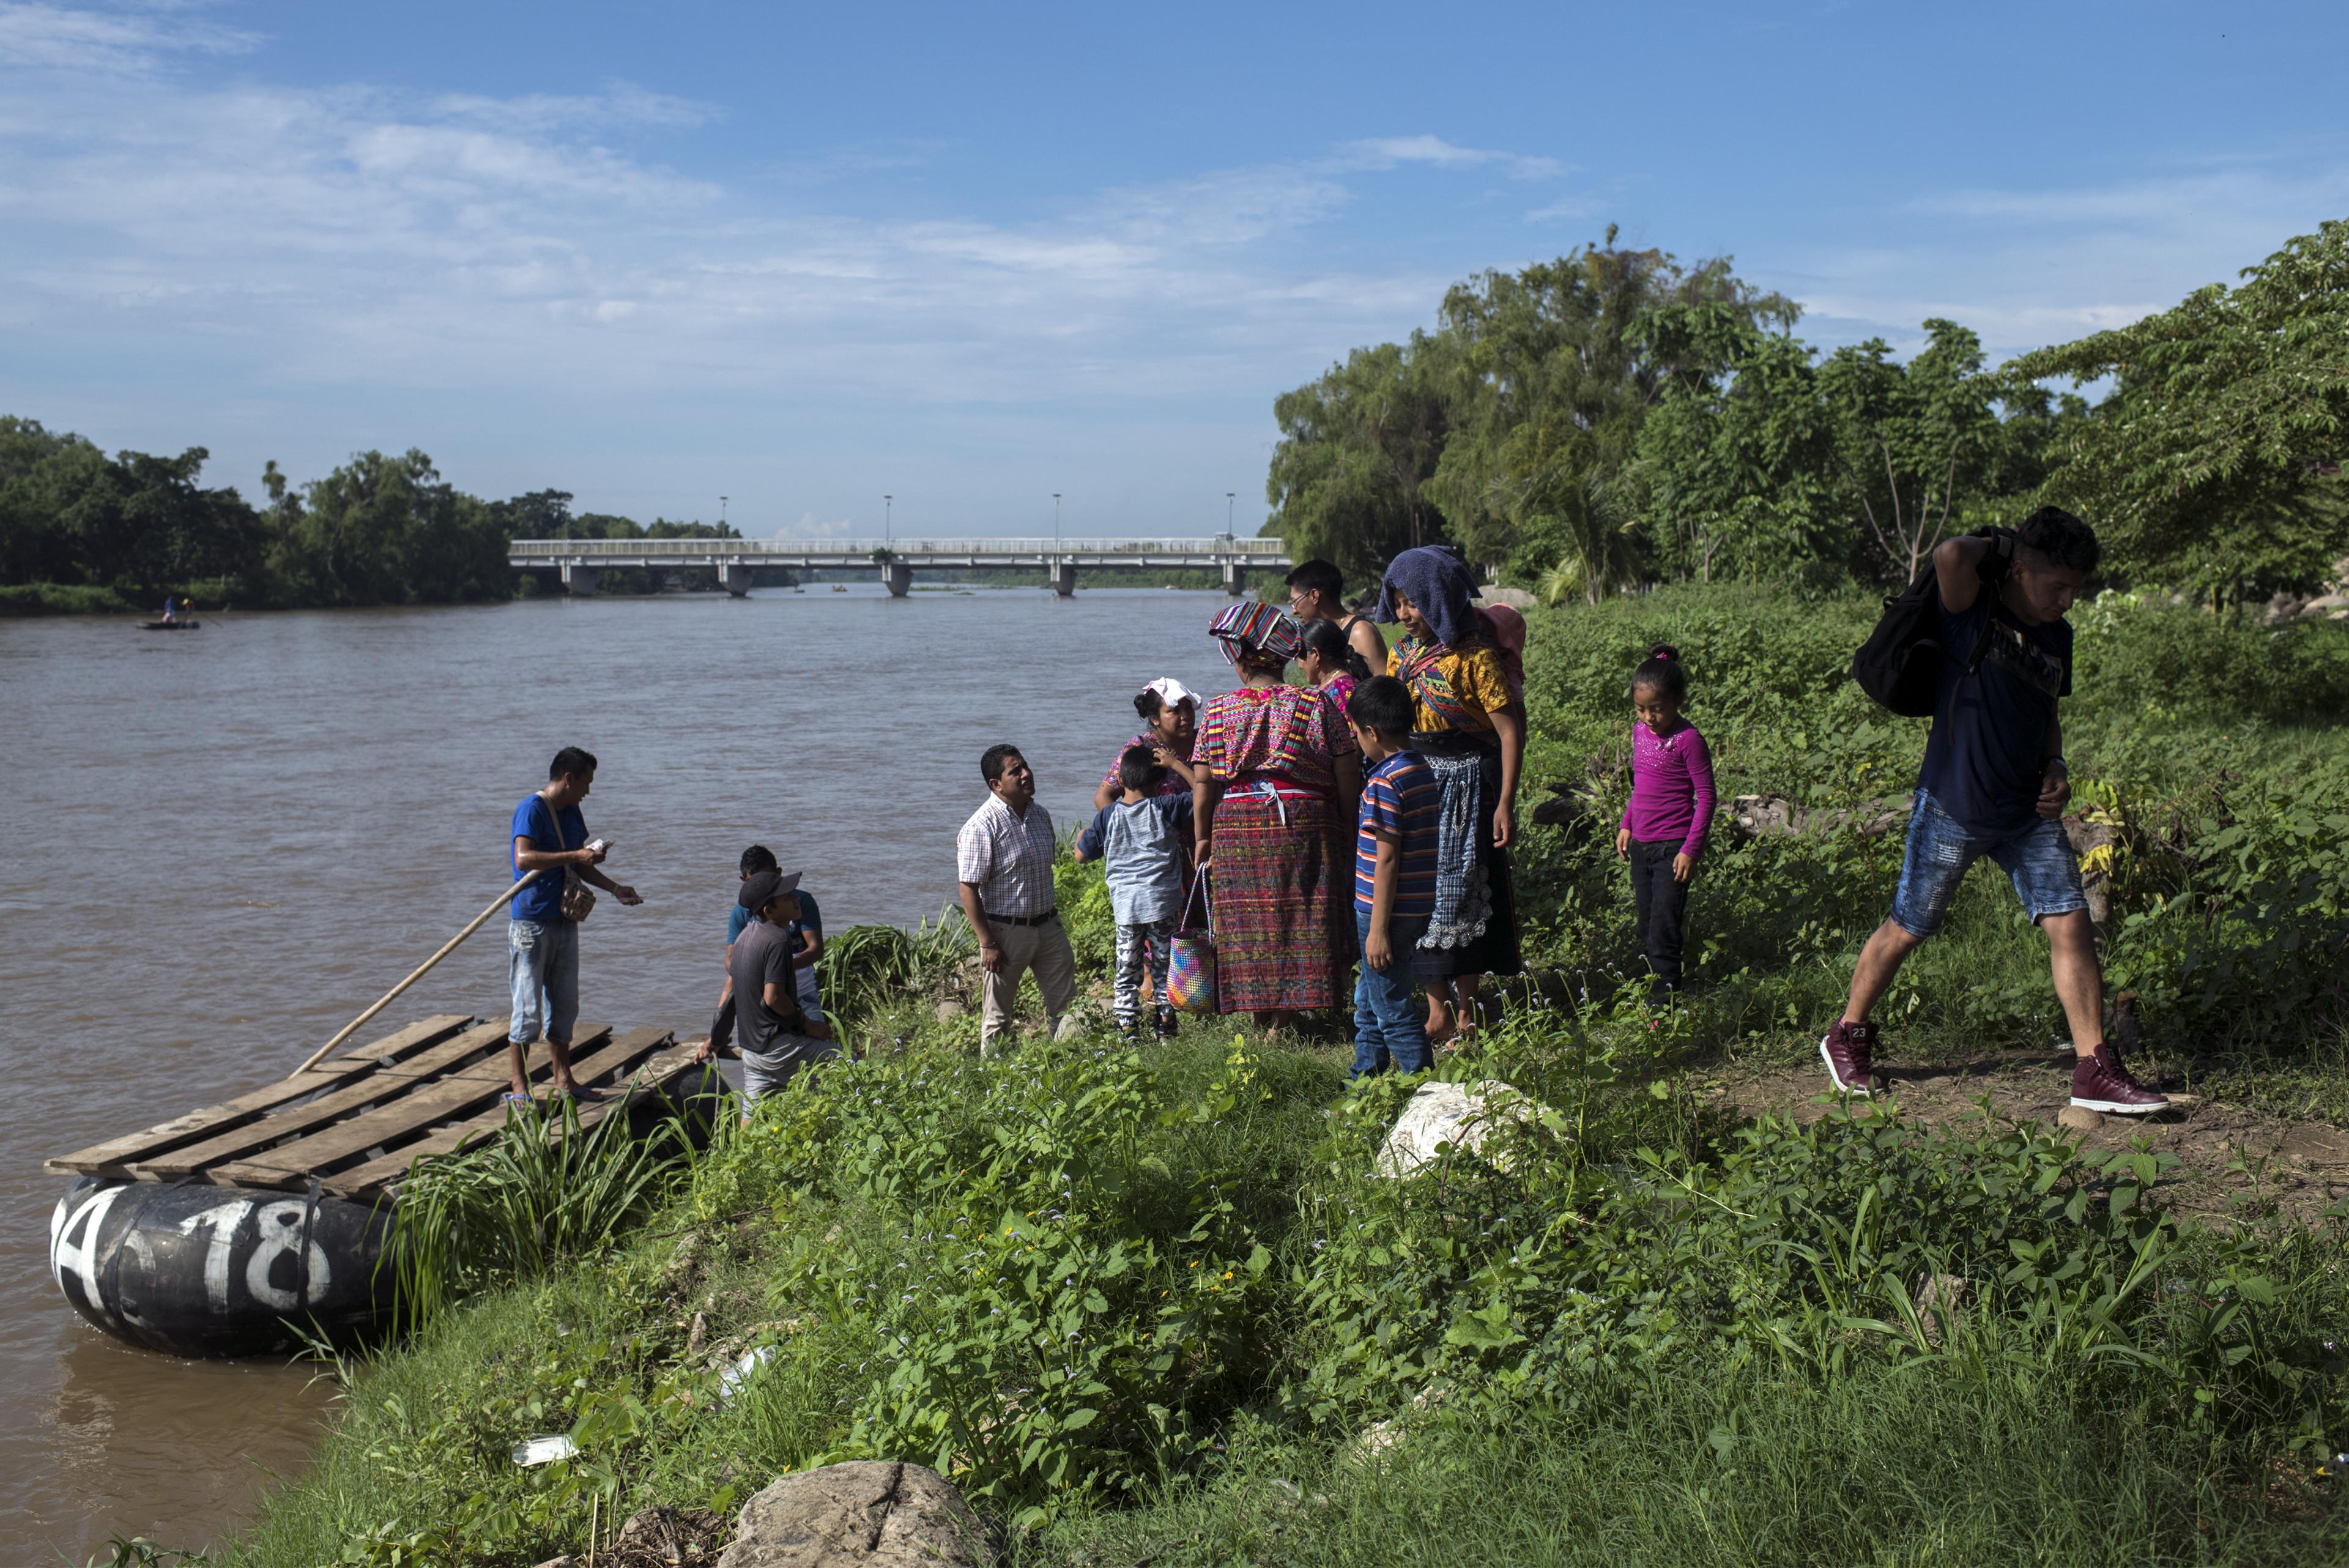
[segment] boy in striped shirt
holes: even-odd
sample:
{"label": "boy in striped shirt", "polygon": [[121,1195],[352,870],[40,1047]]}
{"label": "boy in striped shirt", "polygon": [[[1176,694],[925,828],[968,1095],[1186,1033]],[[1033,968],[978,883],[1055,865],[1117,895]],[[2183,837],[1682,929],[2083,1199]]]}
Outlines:
{"label": "boy in striped shirt", "polygon": [[1413,954],[1434,909],[1440,790],[1420,753],[1407,748],[1413,709],[1408,688],[1392,677],[1376,676],[1361,682],[1347,702],[1347,715],[1365,765],[1357,838],[1355,905],[1361,963],[1356,990],[1356,1076],[1387,1071],[1423,1072],[1430,1065],[1430,1044],[1413,981]]}

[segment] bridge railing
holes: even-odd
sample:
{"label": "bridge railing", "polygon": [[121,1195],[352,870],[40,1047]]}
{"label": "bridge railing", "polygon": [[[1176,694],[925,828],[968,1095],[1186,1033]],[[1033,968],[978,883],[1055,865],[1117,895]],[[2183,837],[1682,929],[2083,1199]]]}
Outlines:
{"label": "bridge railing", "polygon": [[568,556],[585,561],[615,556],[627,557],[781,555],[870,557],[884,549],[896,556],[940,555],[945,556],[1209,556],[1269,562],[1286,561],[1286,545],[1279,539],[1207,537],[1154,539],[1030,538],[755,539],[558,539],[510,541],[509,555]]}

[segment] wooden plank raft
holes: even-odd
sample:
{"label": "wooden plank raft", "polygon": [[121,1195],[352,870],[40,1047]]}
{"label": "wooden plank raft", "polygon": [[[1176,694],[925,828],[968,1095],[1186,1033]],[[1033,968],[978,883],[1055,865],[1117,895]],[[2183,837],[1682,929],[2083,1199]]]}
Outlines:
{"label": "wooden plank raft", "polygon": [[[369,1044],[244,1096],[45,1163],[50,1173],[166,1182],[193,1181],[263,1189],[306,1189],[311,1180],[336,1196],[363,1199],[392,1190],[419,1158],[453,1152],[502,1129],[507,1115],[506,1023],[441,1014],[414,1023]],[[641,1029],[616,1034],[609,1024],[580,1024],[574,1033],[574,1080],[609,1097],[578,1106],[579,1126],[590,1128],[637,1096],[663,1091],[692,1072],[699,1040],[678,1043],[668,1030]],[[542,1096],[553,1067],[541,1046],[530,1053],[530,1080]]]}

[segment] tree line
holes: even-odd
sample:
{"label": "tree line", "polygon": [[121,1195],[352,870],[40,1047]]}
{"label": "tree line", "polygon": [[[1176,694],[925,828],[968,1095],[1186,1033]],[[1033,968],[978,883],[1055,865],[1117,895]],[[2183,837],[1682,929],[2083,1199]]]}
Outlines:
{"label": "tree line", "polygon": [[1800,306],[1739,278],[1727,256],[1684,266],[1668,252],[1618,247],[1615,235],[1515,274],[1490,271],[1447,291],[1432,330],[1351,353],[1316,381],[1278,396],[1265,533],[1370,580],[1401,550],[1441,542],[1555,602],[1599,598],[1641,582],[1764,578],[1816,584],[1906,582],[1941,537],[2063,504],[2093,521],[2116,574],[2234,598],[2323,581],[2349,546],[2349,495],[2340,477],[2349,415],[2349,223],[2328,221],[2241,275],[2133,325],[1989,366],[1978,335],[1947,318],[1923,322],[1923,347],[1903,360],[1880,337],[1823,354],[1794,335]]}
{"label": "tree line", "polygon": [[[442,478],[426,453],[364,452],[322,478],[295,486],[273,462],[266,466],[258,506],[232,487],[207,487],[202,480],[208,450],[192,446],[173,458],[127,451],[109,455],[81,435],[47,430],[36,420],[0,415],[0,585],[49,585],[146,599],[173,591],[240,606],[293,607],[481,601],[513,597],[519,581],[506,562],[512,538],[736,537],[731,526],[657,519],[648,526],[613,514],[573,514],[571,493],[549,489],[496,502],[464,493]],[[647,570],[605,573],[599,591],[654,592],[667,574]],[[715,573],[706,568],[680,575],[706,580],[687,585],[715,587]]]}

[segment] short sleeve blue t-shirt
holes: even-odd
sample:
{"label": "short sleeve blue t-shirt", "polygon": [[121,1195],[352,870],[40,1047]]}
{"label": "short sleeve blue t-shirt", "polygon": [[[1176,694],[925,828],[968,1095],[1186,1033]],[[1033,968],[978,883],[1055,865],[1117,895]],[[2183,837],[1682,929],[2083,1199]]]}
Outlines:
{"label": "short sleeve blue t-shirt", "polygon": [[[1959,826],[1979,835],[2007,836],[2026,829],[2036,818],[2046,740],[2056,716],[2056,699],[2070,694],[2073,632],[2065,620],[2024,628],[2004,615],[1991,619],[1989,592],[1963,614],[1939,607],[1942,659],[1934,716],[1918,783]],[[1966,668],[1988,621],[1992,640],[1979,670],[1968,675]]]}
{"label": "short sleeve blue t-shirt", "polygon": [[[799,893],[801,918],[790,924],[787,934],[792,938],[793,952],[797,951],[802,932],[811,933],[821,940],[823,930],[820,909],[812,894],[802,888]],[[731,947],[750,918],[750,912],[737,903],[729,913],[727,944]]]}
{"label": "short sleeve blue t-shirt", "polygon": [[1408,919],[1432,915],[1435,895],[1438,826],[1442,793],[1420,753],[1406,750],[1393,753],[1373,766],[1365,777],[1359,810],[1355,881],[1357,911],[1367,913],[1374,909],[1377,854],[1380,836],[1392,836],[1398,842],[1397,884],[1389,918]]}
{"label": "short sleeve blue t-shirt", "polygon": [[[513,810],[509,838],[510,868],[517,881],[523,876],[513,857],[512,839],[528,836],[535,849],[549,852],[584,847],[588,838],[582,812],[576,805],[563,808],[558,834],[556,815],[542,794],[534,793],[525,797]],[[546,922],[561,919],[562,894],[566,877],[561,869],[543,871],[517,894],[510,908],[511,919]]]}

